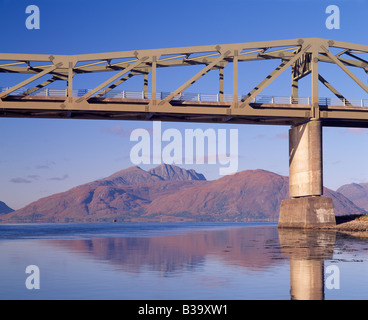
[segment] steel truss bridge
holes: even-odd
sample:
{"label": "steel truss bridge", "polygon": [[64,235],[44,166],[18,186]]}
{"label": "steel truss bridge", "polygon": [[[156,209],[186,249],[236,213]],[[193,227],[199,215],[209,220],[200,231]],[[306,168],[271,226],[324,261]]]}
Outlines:
{"label": "steel truss bridge", "polygon": [[[319,71],[320,63],[334,64],[343,71],[360,87],[368,94],[368,87],[352,70],[358,69],[368,73],[368,60],[363,57],[368,54],[368,46],[338,41],[316,38],[297,39],[173,48],[76,55],[19,54],[0,53],[0,73],[10,73],[23,74],[26,79],[14,84],[3,80],[0,84],[0,117],[96,119],[180,121],[222,123],[296,125],[312,119],[320,120],[323,126],[368,127],[368,99],[349,100],[332,85]],[[239,62],[278,60],[280,64],[259,83],[239,95]],[[189,68],[195,66],[202,68],[176,89],[169,92],[157,92],[158,68],[183,67]],[[291,69],[290,92],[290,97],[262,96],[261,92],[288,69]],[[218,87],[216,94],[192,93],[186,91],[198,80],[215,69],[218,74]],[[92,89],[78,89],[72,86],[77,80],[83,83],[83,76],[109,72],[109,78]],[[143,76],[143,87],[141,91],[132,92],[123,89],[123,84],[131,78]],[[311,78],[311,91],[309,97],[299,97],[299,81],[307,76]],[[232,70],[232,94],[224,94],[224,70],[230,66]],[[330,98],[319,97],[319,83],[327,87],[334,97]],[[56,89],[49,85],[62,81],[64,89]],[[10,78],[0,74],[0,79]]]}

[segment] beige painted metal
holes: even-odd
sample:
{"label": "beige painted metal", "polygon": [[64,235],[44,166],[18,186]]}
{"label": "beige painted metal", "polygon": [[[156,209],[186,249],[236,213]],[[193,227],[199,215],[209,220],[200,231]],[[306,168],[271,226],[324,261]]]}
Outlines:
{"label": "beige painted metal", "polygon": [[[18,54],[0,53],[0,73],[9,73],[30,74],[29,78],[0,93],[0,117],[70,117],[75,118],[184,121],[269,124],[282,125],[295,125],[311,119],[320,119],[323,126],[345,126],[368,127],[368,110],[350,107],[349,101],[320,73],[319,63],[329,63],[335,65],[349,75],[355,83],[368,93],[368,86],[352,72],[350,68],[357,68],[368,72],[368,61],[359,55],[368,53],[368,46],[319,38],[302,38],[295,39],[187,47],[73,55]],[[219,70],[219,102],[202,102],[176,101],[175,97],[212,70]],[[286,70],[292,68],[291,93],[293,100],[287,105],[255,104],[250,102]],[[189,67],[201,65],[201,70],[185,81],[161,101],[157,95],[158,68]],[[280,65],[251,90],[239,86],[239,64],[245,62],[271,60],[280,60]],[[144,77],[142,82],[144,95],[142,100],[106,98],[106,94],[113,89],[121,86],[132,77]],[[72,96],[76,77],[80,80],[86,74],[113,72],[112,76],[80,97]],[[319,82],[325,85],[329,90],[346,104],[346,109],[333,106],[323,107],[319,105]],[[65,83],[67,93],[65,97],[37,97],[32,94],[57,81]],[[298,100],[300,85],[299,80],[311,74],[311,94],[312,100],[310,105],[299,105]],[[232,85],[233,89],[233,102],[223,102],[225,82],[224,72],[229,63],[233,65]],[[17,96],[12,95],[17,89],[34,84],[24,94]],[[8,83],[1,83],[0,87],[9,87]],[[153,94],[149,100],[149,88]],[[342,50],[336,54],[332,50]],[[35,83],[42,79],[42,83]]]}

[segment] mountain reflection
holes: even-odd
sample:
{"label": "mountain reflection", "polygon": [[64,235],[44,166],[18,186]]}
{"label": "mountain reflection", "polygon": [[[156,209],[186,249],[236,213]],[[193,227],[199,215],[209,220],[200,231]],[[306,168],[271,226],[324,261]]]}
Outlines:
{"label": "mountain reflection", "polygon": [[212,257],[226,264],[242,267],[251,270],[270,268],[282,259],[276,227],[236,227],[216,230],[187,231],[180,234],[138,237],[97,237],[88,239],[68,240],[52,240],[53,244],[66,247],[70,250],[77,253],[91,255],[95,259],[104,261],[114,265],[125,272],[137,273],[148,270],[159,272],[164,276],[169,276],[178,272],[194,270],[202,267],[206,260]]}
{"label": "mountain reflection", "polygon": [[180,230],[173,234],[166,234],[138,236],[114,236],[102,237],[98,236],[84,239],[54,239],[48,241],[53,245],[66,248],[76,254],[109,264],[116,270],[132,274],[152,272],[161,277],[174,277],[180,274],[204,270],[210,264],[215,267],[219,264],[235,267],[243,273],[247,273],[263,271],[272,273],[274,269],[281,265],[290,267],[290,298],[294,300],[325,300],[325,261],[332,263],[340,261],[337,257],[342,258],[344,253],[356,252],[357,256],[367,255],[367,239],[360,239],[331,231],[327,232],[309,230],[279,229],[275,226],[240,226],[240,227],[200,230]]}

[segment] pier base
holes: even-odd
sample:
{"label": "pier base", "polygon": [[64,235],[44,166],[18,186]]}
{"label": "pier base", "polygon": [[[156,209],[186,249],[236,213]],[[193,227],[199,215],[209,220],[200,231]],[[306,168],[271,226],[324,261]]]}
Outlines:
{"label": "pier base", "polygon": [[336,223],[332,199],[326,197],[317,196],[313,197],[292,198],[283,200],[281,204],[278,227],[281,228],[316,228],[320,229],[337,225]]}

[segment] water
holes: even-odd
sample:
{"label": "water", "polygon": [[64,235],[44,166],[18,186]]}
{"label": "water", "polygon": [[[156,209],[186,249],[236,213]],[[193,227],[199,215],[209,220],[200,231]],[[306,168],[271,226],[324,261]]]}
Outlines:
{"label": "water", "polygon": [[[328,300],[368,298],[368,238],[359,238],[332,232],[279,231],[276,224],[264,223],[187,223],[182,224],[168,223],[107,224],[52,224],[0,225],[0,299],[111,299],[134,300],[232,300],[265,299],[274,300],[305,299]],[[24,273],[28,265],[36,265],[40,272],[40,290],[29,290],[25,285],[27,278],[33,275]]]}

